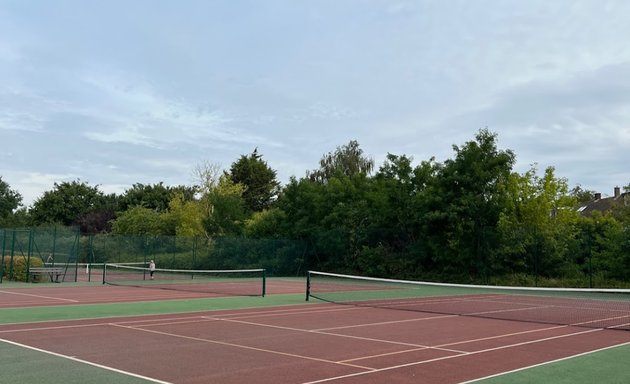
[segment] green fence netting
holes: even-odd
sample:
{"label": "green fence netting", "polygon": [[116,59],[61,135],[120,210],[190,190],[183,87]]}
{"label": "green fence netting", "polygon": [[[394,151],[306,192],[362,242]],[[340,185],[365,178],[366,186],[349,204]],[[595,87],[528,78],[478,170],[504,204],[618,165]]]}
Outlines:
{"label": "green fence netting", "polygon": [[0,229],[0,242],[2,246],[1,283],[3,278],[12,281],[29,281],[28,270],[33,267],[63,267],[65,271],[62,281],[99,281],[103,263],[129,263],[139,265],[146,265],[153,259],[159,268],[178,269],[230,269],[265,268],[270,276],[294,276],[303,275],[306,271],[305,257],[307,253],[305,243],[298,240],[268,239],[183,237],[171,236],[129,236],[108,234],[82,235],[75,228],[55,228]]}

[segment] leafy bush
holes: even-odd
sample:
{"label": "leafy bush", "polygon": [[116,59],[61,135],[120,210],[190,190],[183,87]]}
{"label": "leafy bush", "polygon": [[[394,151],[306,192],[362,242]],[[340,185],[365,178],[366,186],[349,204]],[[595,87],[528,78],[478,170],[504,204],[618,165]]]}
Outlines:
{"label": "leafy bush", "polygon": [[[11,266],[11,257],[5,256],[4,261],[3,277],[8,278],[12,270],[12,280],[17,281],[27,281],[28,277],[26,273],[28,267],[28,263],[29,259],[24,256],[14,256],[12,259],[13,263]],[[41,267],[45,265],[42,260],[36,257],[30,257],[30,267]]]}

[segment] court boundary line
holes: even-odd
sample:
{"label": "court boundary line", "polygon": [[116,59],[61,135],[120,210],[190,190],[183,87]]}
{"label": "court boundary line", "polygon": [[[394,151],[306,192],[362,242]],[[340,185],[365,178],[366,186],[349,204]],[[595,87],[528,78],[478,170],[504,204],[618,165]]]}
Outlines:
{"label": "court boundary line", "polygon": [[[320,329],[311,330],[250,322],[233,319],[214,319],[217,320],[240,323],[250,325],[283,329],[293,331],[318,334],[348,338],[399,345],[408,346],[412,348],[404,350],[343,360],[339,360],[343,363],[368,359],[423,350],[435,350],[447,352],[455,354],[447,357],[451,358],[506,348],[518,346],[524,344],[534,343],[604,330],[599,328],[589,329],[582,331],[532,340],[521,343],[515,343],[473,352],[459,350],[448,348],[449,346],[462,345],[488,340],[547,331],[565,328],[571,328],[571,325],[557,325],[541,328],[485,337],[435,345],[434,346],[419,344],[415,344],[379,339],[325,332]],[[455,317],[463,317],[455,315],[442,316],[394,321],[372,323],[353,326],[346,326],[341,329],[369,326],[376,326],[384,324],[393,324],[401,322],[419,321]]]}
{"label": "court boundary line", "polygon": [[252,350],[254,351],[273,354],[302,359],[343,366],[365,370],[362,372],[374,370],[374,368],[357,365],[318,358],[300,355],[284,352],[254,347],[216,340],[200,338],[198,337],[182,335],[137,327],[125,326],[112,323],[110,326],[157,334],[166,336],[202,342],[204,343],[215,344],[237,348]]}
{"label": "court boundary line", "polygon": [[[404,353],[425,349],[430,349],[448,351],[445,347],[457,345],[466,344],[489,340],[528,334],[537,332],[541,332],[563,328],[568,328],[568,326],[557,326],[551,327],[517,332],[485,337],[455,342],[436,345],[432,347],[421,348],[387,353],[352,359],[344,360],[345,361],[351,361],[367,359]],[[472,352],[463,351],[459,354],[464,355],[474,353],[474,351]],[[532,340],[532,341],[541,340],[541,339]]]}
{"label": "court boundary line", "polygon": [[458,354],[426,360],[419,361],[382,368],[378,368],[371,371],[361,372],[333,377],[312,381],[305,382],[301,384],[316,384],[346,378],[366,375],[402,368],[431,363],[437,361],[446,360],[466,356],[475,355],[508,348],[516,347],[524,345],[538,343],[555,339],[575,336],[587,333],[602,331],[602,329],[591,329],[585,331],[564,335],[540,339],[519,343],[501,346],[500,347],[490,348],[472,352],[468,352],[463,354]]}
{"label": "court boundary line", "polygon": [[630,345],[630,342],[626,342],[621,344],[605,347],[599,349],[561,358],[520,368],[491,375],[463,382],[457,384],[469,384],[477,382],[484,380],[502,376],[511,374],[543,366],[560,362],[589,355],[592,354],[605,351],[611,349]]}
{"label": "court boundary line", "polygon": [[[46,320],[33,322],[19,323],[10,323],[0,324],[0,333],[5,333],[31,331],[73,328],[107,325],[112,323],[112,319],[122,319],[114,323],[121,324],[148,323],[152,322],[175,321],[199,321],[200,318],[208,317],[211,312],[226,311],[253,310],[265,307],[248,307],[246,308],[207,310],[203,311],[164,313],[137,315],[112,316],[89,318],[66,319]],[[246,312],[241,314],[249,317],[257,317],[292,314],[290,312],[302,313],[340,311],[345,311],[355,308],[338,308],[338,306],[332,305],[323,311],[318,310],[311,305],[305,307],[292,309],[288,308],[269,311],[260,311]],[[36,324],[42,324],[61,322],[79,322],[82,321],[94,321],[93,323],[87,324],[62,325],[51,327],[36,327],[4,330],[3,327],[14,326],[22,326]],[[241,313],[225,313],[224,316],[240,316]],[[151,317],[164,316],[175,316],[179,314],[183,316],[162,318],[158,319]],[[145,319],[127,320],[123,320],[130,317],[140,317]],[[296,306],[296,304],[290,304],[286,306]]]}
{"label": "court boundary line", "polygon": [[458,315],[443,315],[441,316],[435,316],[420,318],[413,319],[395,320],[386,321],[371,323],[353,325],[333,327],[321,328],[313,329],[316,331],[330,331],[347,329],[352,328],[357,328],[369,326],[375,326],[393,324],[397,324],[417,321],[421,321],[437,319],[443,319],[447,318],[462,317]]}
{"label": "court boundary line", "polygon": [[[519,343],[512,344],[470,352],[451,350],[441,347],[450,345],[463,344],[488,339],[506,337],[516,334],[537,332],[557,328],[570,327],[570,325],[563,325],[506,334],[433,346],[416,345],[414,349],[395,352],[399,353],[412,352],[425,349],[441,350],[456,353],[453,355],[382,368],[374,368],[345,363],[345,360],[335,361],[292,354],[207,339],[197,338],[152,330],[140,327],[149,327],[157,324],[146,324],[146,322],[153,323],[168,320],[181,320],[204,321],[210,320],[242,323],[257,326],[281,328],[294,331],[327,335],[339,337],[352,336],[304,329],[284,327],[205,315],[214,311],[197,311],[198,315],[171,316],[165,319],[140,319],[125,321],[121,323],[140,323],[138,327],[124,325],[105,321],[91,324],[82,324],[71,326],[62,326],[66,328],[107,325],[136,330],[161,334],[172,337],[181,337],[209,343],[228,345],[233,347],[249,349],[327,363],[343,365],[365,370],[360,372],[303,383],[308,384],[320,383],[337,379],[396,369],[415,365],[426,364],[436,361],[484,353],[496,350],[517,347],[522,345],[538,343],[555,339],[575,336],[605,330],[604,328],[598,328]],[[335,311],[334,304],[321,311],[320,306],[306,307],[285,308],[269,311],[262,308],[253,307],[244,309],[254,311],[239,313],[240,309],[226,310],[225,316],[241,316],[239,315],[266,317],[266,316],[317,313]],[[104,366],[98,364],[30,346],[14,342],[0,338],[0,341],[35,350],[106,369],[114,371],[119,371],[115,368]],[[521,368],[516,371],[547,364],[629,344],[628,342],[545,362],[535,365]],[[401,320],[401,322],[431,320],[437,317],[410,319]],[[342,311],[366,308],[362,307],[345,307],[338,309]],[[393,342],[388,340],[372,339],[365,339],[370,341],[381,342]],[[130,372],[120,371],[122,374],[137,375]],[[497,376],[508,374],[512,371],[498,373]],[[8,330],[4,332],[13,332],[21,330]],[[38,328],[43,330],[57,327]],[[469,382],[481,380],[479,378]],[[136,317],[145,317],[140,314]],[[167,325],[176,323],[163,323]],[[459,317],[450,315],[447,317]],[[364,326],[362,323],[356,326]],[[156,315],[145,315],[151,317]],[[162,381],[158,383],[168,383]],[[142,378],[146,378],[138,374]]]}
{"label": "court boundary line", "polygon": [[0,342],[46,354],[87,365],[106,370],[129,376],[149,381],[154,383],[161,384],[173,384],[173,383],[130,372],[119,369],[96,363],[74,357],[43,349],[12,341],[0,338]]}
{"label": "court boundary line", "polygon": [[[504,334],[437,345],[433,346],[420,344],[414,344],[381,339],[368,338],[359,336],[348,335],[326,332],[316,329],[313,330],[250,322],[234,319],[215,318],[203,316],[199,319],[190,319],[190,321],[171,323],[146,324],[130,328],[137,329],[146,329],[140,327],[165,326],[186,323],[203,322],[203,319],[217,321],[223,321],[256,326],[273,328],[305,333],[318,334],[337,337],[356,339],[373,342],[407,346],[411,348],[404,350],[343,360],[338,361],[344,363],[397,354],[407,353],[422,350],[437,350],[455,354],[450,357],[467,355],[479,352],[475,351],[471,352],[447,348],[448,346],[463,345],[482,341],[552,330],[571,327],[568,325],[561,325]],[[566,337],[598,330],[601,329],[589,329],[589,330],[550,337],[531,340],[525,343],[534,343],[557,338]],[[442,317],[430,317],[428,318],[408,319],[399,321],[401,322],[420,321],[444,318]],[[390,324],[394,324],[398,321],[382,322],[356,325],[355,327],[361,327],[373,325]],[[520,345],[516,342],[515,344],[503,345],[497,348],[511,347]],[[163,332],[164,334],[178,336],[180,335]],[[343,329],[353,328],[353,326],[347,326]],[[457,316],[443,316],[446,317],[459,317]]]}
{"label": "court boundary line", "polygon": [[[76,303],[80,303],[80,301],[76,300],[63,298],[59,298],[47,296],[42,295],[30,294],[19,292],[15,292],[3,290],[0,290],[0,293],[17,295],[21,296],[25,296],[38,298],[54,300],[71,302]],[[22,308],[20,307],[15,307],[18,308]]]}
{"label": "court boundary line", "polygon": [[[445,349],[438,348],[426,345],[402,342],[387,340],[364,337],[359,336],[347,335],[335,333],[313,330],[304,329],[273,325],[257,323],[239,320],[227,319],[216,319],[218,320],[256,326],[280,329],[292,331],[338,337],[343,338],[347,338],[380,343],[405,346],[416,348],[427,348],[443,350],[450,352],[460,353],[468,353],[464,351]],[[418,319],[418,321],[427,320],[431,318],[425,318],[423,319]]]}
{"label": "court boundary line", "polygon": [[[187,318],[181,318],[182,321],[170,322],[166,319],[160,323],[142,324],[137,327],[130,327],[138,330],[141,327],[166,326],[179,324],[212,321],[220,321],[231,322],[260,327],[266,327],[304,333],[318,334],[337,337],[355,339],[373,342],[407,346],[413,349],[387,353],[390,354],[397,354],[425,349],[439,350],[463,355],[472,353],[471,352],[448,348],[450,346],[470,344],[476,342],[539,332],[572,327],[572,325],[553,325],[535,329],[454,342],[432,346],[428,345],[409,343],[380,339],[326,332],[328,330],[345,329],[420,321],[438,320],[445,318],[464,317],[466,316],[452,315],[437,316],[396,321],[379,322],[340,327],[312,329],[306,329],[267,324],[241,320],[238,318],[239,314],[235,313],[236,318],[228,318],[209,316],[203,316]],[[285,310],[280,313],[269,313],[264,311],[258,312],[259,316],[250,313],[243,318],[264,317],[271,315],[295,315],[328,312],[335,309],[328,309],[323,311],[319,311],[314,308],[304,311],[297,308],[294,310]],[[572,332],[572,333],[556,336],[559,337],[570,336],[575,334],[579,334],[584,332]],[[362,357],[345,360],[341,362],[359,360],[371,357]],[[586,332],[604,330],[600,328],[593,328],[585,330]],[[365,308],[347,307],[342,310],[348,310]],[[546,338],[533,340],[531,342],[544,341]],[[497,321],[506,321],[508,320],[497,319]],[[377,357],[380,355],[370,356]]]}
{"label": "court boundary line", "polygon": [[[104,320],[118,318],[148,317],[180,314],[185,315],[204,314],[215,312],[227,311],[249,310],[262,309],[269,306],[262,305],[260,306],[254,306],[235,308],[208,309],[202,310],[197,309],[189,311],[171,312],[140,314],[114,315],[91,317],[83,317],[68,319],[61,318],[57,319],[22,322],[0,323],[0,328],[4,326],[13,326],[29,324],[41,324],[59,322],[82,321],[91,321]],[[149,301],[129,302],[126,301],[122,302],[92,303],[86,304],[80,303],[76,306],[87,305],[118,304],[143,303],[151,303],[154,301]],[[315,307],[318,304],[298,304],[293,303],[289,304],[283,304],[273,305],[272,307],[276,308],[296,306],[304,306],[305,309],[311,306]],[[39,308],[39,306],[35,307],[18,307],[2,308],[3,311],[22,310],[26,308]],[[202,300],[205,298],[195,298],[191,300]],[[331,307],[335,305],[329,303]]]}

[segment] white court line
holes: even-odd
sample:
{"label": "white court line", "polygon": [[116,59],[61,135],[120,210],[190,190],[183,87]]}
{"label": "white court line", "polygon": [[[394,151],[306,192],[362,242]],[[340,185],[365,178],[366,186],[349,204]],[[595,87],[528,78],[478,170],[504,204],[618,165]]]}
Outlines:
{"label": "white court line", "polygon": [[[566,325],[561,325],[559,326],[554,326],[550,327],[531,330],[524,331],[498,335],[494,336],[484,337],[480,338],[454,342],[438,345],[438,347],[442,347],[458,345],[474,343],[481,341],[485,341],[490,340],[527,334],[539,332],[543,332],[552,330],[566,328],[570,327]],[[567,335],[574,335],[572,333]]]}
{"label": "white court line", "polygon": [[445,315],[441,316],[437,316],[416,318],[411,319],[399,320],[386,321],[373,323],[368,323],[352,325],[324,328],[315,329],[314,331],[325,331],[340,330],[352,328],[356,328],[363,327],[384,325],[405,323],[410,322],[423,321],[434,320],[438,320],[447,318],[460,317],[459,315]]}
{"label": "white court line", "polygon": [[[339,361],[342,362],[352,362],[356,361],[365,360],[382,357],[409,353],[424,350],[432,350],[435,348],[427,347],[420,347],[404,350],[391,352],[365,356],[349,359]],[[468,354],[467,352],[460,352],[459,354],[463,355]],[[455,353],[457,352],[452,352]]]}
{"label": "white court line", "polygon": [[289,309],[277,311],[262,311],[247,313],[230,313],[222,315],[225,318],[229,317],[233,319],[238,319],[255,318],[275,316],[279,315],[308,314],[314,314],[332,312],[341,312],[350,311],[365,310],[367,307],[341,307],[337,305],[322,308],[310,307]]}
{"label": "white court line", "polygon": [[357,336],[326,332],[315,330],[308,330],[297,328],[264,324],[231,319],[225,319],[217,317],[216,318],[208,317],[211,319],[220,320],[228,322],[238,323],[262,327],[288,330],[296,332],[316,334],[331,336],[342,338],[346,338],[380,343],[406,346],[414,348],[427,348],[443,350],[450,352],[460,353],[466,353],[468,352],[435,347],[419,344],[401,342],[379,339]]}
{"label": "white court line", "polygon": [[[367,373],[414,365],[424,364],[435,361],[475,354],[527,344],[542,342],[543,341],[598,331],[602,329],[595,329],[564,335],[552,337],[489,349],[472,352],[466,352],[451,350],[449,351],[460,353],[459,355],[444,357],[392,367],[377,369],[350,364],[347,362],[361,359],[353,359],[346,361],[332,361],[268,350],[209,340],[193,338],[185,336],[143,329],[134,327],[128,327],[117,324],[109,323],[104,323],[85,325],[84,326],[104,325],[105,324],[142,331],[162,334],[174,337],[179,337],[198,340],[211,343],[223,344],[241,348],[251,349],[278,354],[285,355],[337,364],[352,366],[357,368],[366,369],[371,371],[352,374],[348,376],[362,375]],[[463,341],[431,347],[416,345],[416,350],[427,348],[430,349],[440,349],[449,350],[441,347],[445,347],[451,345],[463,344],[481,340],[510,336],[516,334],[535,332],[568,326],[560,326],[495,336],[473,340],[469,340]],[[201,319],[237,322],[262,326],[281,328],[303,332],[320,333],[336,336],[345,336],[333,333],[315,332],[310,330],[298,329],[246,322],[233,319],[229,319],[214,317],[200,316]],[[181,316],[176,318],[127,321],[127,323],[135,323],[171,320],[193,320],[194,317]],[[296,314],[301,312],[298,308],[290,309],[278,310],[276,314],[296,312]],[[252,311],[249,315],[259,314],[264,315],[269,315],[273,313],[263,311]],[[309,383],[317,383],[332,380],[337,378],[330,378]],[[239,314],[224,314],[229,316]],[[429,320],[432,318],[425,318],[421,320]],[[385,341],[377,339],[373,341]],[[315,311],[304,311],[307,312],[317,312]],[[145,324],[145,326],[150,326],[150,324]],[[401,320],[405,322],[408,320]]]}
{"label": "white court line", "polygon": [[556,339],[601,331],[601,329],[595,329],[564,335],[551,337],[524,342],[476,351],[464,354],[454,355],[404,364],[382,368],[371,370],[373,371],[362,372],[344,375],[313,381],[305,382],[301,384],[314,384],[326,382],[345,378],[354,377],[397,369],[430,363],[438,361],[447,360],[457,358],[464,356],[469,356],[493,351],[515,347],[526,345],[533,344]]}
{"label": "white court line", "polygon": [[52,297],[40,295],[22,293],[6,291],[0,290],[0,293],[18,295],[27,296],[32,297],[49,299],[63,301],[71,302],[75,302],[77,303],[80,301],[76,300],[68,299]]}
{"label": "white court line", "polygon": [[[216,322],[221,320],[207,317],[194,317],[196,318],[182,319],[177,321],[153,322],[150,324],[142,324],[142,323],[135,325],[126,325],[129,327],[134,328],[143,328],[163,326],[167,326],[185,324],[192,324],[203,323]],[[109,323],[108,325],[113,325],[111,324],[126,326],[122,324],[131,324],[131,322],[123,323],[125,322],[117,322],[113,323]]]}
{"label": "white court line", "polygon": [[[562,328],[566,328],[569,326],[556,326],[554,327],[544,328],[532,330],[511,333],[485,337],[476,339],[472,339],[468,340],[436,345],[432,347],[420,348],[403,351],[394,352],[363,357],[345,360],[343,362],[349,361],[353,361],[362,360],[385,356],[396,354],[411,352],[418,351],[416,350],[430,349],[447,350],[443,348],[452,346],[496,339],[515,336],[532,333],[551,330]],[[474,353],[470,352],[461,351],[462,355]]]}
{"label": "white court line", "polygon": [[45,331],[54,330],[67,329],[71,329],[89,327],[93,327],[105,325],[107,323],[96,323],[92,324],[83,324],[75,325],[61,326],[47,327],[29,328],[25,328],[5,330],[0,329],[0,333],[19,333],[24,332]]}
{"label": "white court line", "polygon": [[84,360],[78,358],[57,353],[11,341],[0,338],[0,342],[2,342],[16,346],[51,355],[76,362],[92,366],[106,370],[118,373],[129,376],[138,378],[160,384],[172,384],[172,383],[137,374],[126,371],[103,365]]}
{"label": "white court line", "polygon": [[315,361],[338,365],[347,366],[364,370],[374,370],[374,368],[323,359],[312,357],[283,352],[237,344],[215,340],[189,336],[181,335],[136,327],[124,326],[112,323],[111,326],[151,333],[163,335],[171,337],[197,341],[212,344],[234,347],[234,348],[245,349],[290,357]]}
{"label": "white court line", "polygon": [[[229,313],[222,314],[222,316],[239,316],[243,314],[267,314],[271,315],[294,311],[303,310],[308,313],[306,309],[291,308],[268,311],[258,311],[256,306],[247,308],[235,309],[197,310],[184,311],[180,313],[187,316],[177,319],[191,319],[212,313],[221,312],[226,312],[238,310],[250,310],[253,312]],[[168,313],[155,313],[153,314],[140,314],[120,315],[97,317],[86,317],[70,319],[58,319],[35,321],[27,322],[30,324],[41,324],[62,322],[75,321],[90,321],[103,320],[103,322],[95,323],[93,325],[110,325],[112,318],[119,319],[141,317],[154,317],[168,315]],[[146,319],[121,321],[120,324],[127,323],[138,323],[156,321],[162,321],[165,319],[156,319],[144,318]],[[12,326],[25,324],[22,322],[14,322],[12,323],[1,323],[0,328],[3,326]],[[12,307],[8,308],[3,308],[3,310],[19,310],[24,309],[21,307]],[[278,305],[277,307],[295,307],[297,304]],[[324,308],[340,307],[337,304],[333,304]],[[344,310],[350,310],[355,308],[347,308]],[[309,306],[315,310],[314,306]],[[72,325],[67,326],[71,329]],[[130,302],[123,302],[128,304]]]}
{"label": "white court line", "polygon": [[506,375],[522,371],[529,369],[547,365],[556,363],[592,354],[619,347],[630,345],[630,342],[621,344],[607,347],[566,357],[550,361],[529,366],[488,376],[483,377],[459,383],[460,384],[468,384],[492,378]]}

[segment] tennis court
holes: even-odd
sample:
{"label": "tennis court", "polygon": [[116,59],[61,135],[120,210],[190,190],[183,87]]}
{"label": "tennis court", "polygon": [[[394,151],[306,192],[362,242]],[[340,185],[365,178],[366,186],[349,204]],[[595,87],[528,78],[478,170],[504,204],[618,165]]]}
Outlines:
{"label": "tennis court", "polygon": [[[311,300],[304,302],[305,282],[295,279],[267,279],[268,294],[264,297],[219,297],[151,300],[133,303],[123,302],[108,306],[133,306],[138,310],[124,313],[111,310],[118,317],[85,315],[83,320],[60,319],[64,310],[87,309],[104,305],[68,303],[64,305],[6,308],[1,313],[52,309],[57,317],[54,321],[4,321],[0,328],[0,355],[30,359],[32,369],[22,373],[23,379],[45,369],[47,381],[53,383],[72,382],[74,375],[87,375],[89,382],[158,383],[464,383],[538,365],[630,344],[630,332],[623,330],[630,321],[622,300],[615,296],[613,308],[602,312],[606,298],[596,306],[590,297],[580,311],[592,310],[579,324],[562,324],[557,312],[578,312],[576,308],[569,311],[567,297],[544,302],[531,300],[532,294],[500,301],[496,294],[486,295],[474,292],[469,295],[439,293],[429,290],[413,297],[393,286],[375,288],[366,282],[311,281]],[[154,305],[171,304],[170,313],[142,314],[144,305]],[[112,286],[90,287],[78,286],[64,289],[81,291],[94,289],[123,288],[132,291],[150,289]],[[540,320],[529,317],[517,321],[513,313],[540,313]],[[239,301],[247,308],[224,309],[227,301]],[[378,293],[378,301],[370,303],[366,295]],[[61,288],[48,288],[48,294]],[[3,303],[8,294],[0,294]],[[164,290],[153,290],[157,296]]]}

